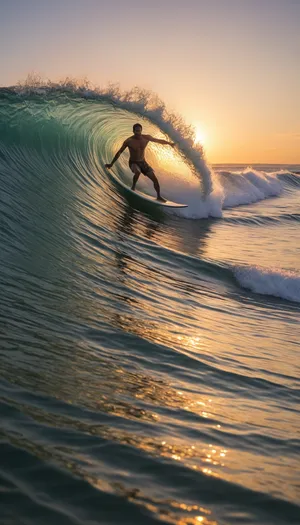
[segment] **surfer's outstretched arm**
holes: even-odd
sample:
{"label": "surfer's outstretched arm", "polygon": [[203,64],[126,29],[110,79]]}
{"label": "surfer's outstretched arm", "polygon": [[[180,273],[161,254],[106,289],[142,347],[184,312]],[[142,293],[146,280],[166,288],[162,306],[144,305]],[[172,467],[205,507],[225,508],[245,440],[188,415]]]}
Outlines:
{"label": "surfer's outstretched arm", "polygon": [[169,145],[173,147],[175,146],[175,143],[170,142],[163,139],[159,139],[155,138],[150,135],[146,135],[146,137],[149,141],[157,143],[164,145]]}
{"label": "surfer's outstretched arm", "polygon": [[122,153],[126,148],[127,148],[128,144],[126,139],[121,147],[117,152],[114,157],[111,163],[105,165],[106,168],[110,169],[117,160]]}

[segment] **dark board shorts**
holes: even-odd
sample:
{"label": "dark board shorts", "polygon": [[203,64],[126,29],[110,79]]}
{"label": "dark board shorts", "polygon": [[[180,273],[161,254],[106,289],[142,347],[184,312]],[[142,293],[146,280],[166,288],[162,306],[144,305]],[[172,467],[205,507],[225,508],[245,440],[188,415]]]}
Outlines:
{"label": "dark board shorts", "polygon": [[135,164],[139,168],[140,172],[146,176],[152,176],[153,174],[153,168],[145,161],[131,161],[130,159],[129,164],[131,171],[133,171],[132,166]]}

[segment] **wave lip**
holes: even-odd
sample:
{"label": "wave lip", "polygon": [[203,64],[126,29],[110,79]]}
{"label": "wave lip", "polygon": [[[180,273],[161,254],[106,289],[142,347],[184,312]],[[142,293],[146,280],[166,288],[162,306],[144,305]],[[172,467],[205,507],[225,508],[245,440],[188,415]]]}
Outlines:
{"label": "wave lip", "polygon": [[270,269],[257,266],[236,266],[233,272],[235,277],[241,286],[250,290],[256,293],[278,297],[291,301],[300,303],[300,276],[295,272],[270,268]]}

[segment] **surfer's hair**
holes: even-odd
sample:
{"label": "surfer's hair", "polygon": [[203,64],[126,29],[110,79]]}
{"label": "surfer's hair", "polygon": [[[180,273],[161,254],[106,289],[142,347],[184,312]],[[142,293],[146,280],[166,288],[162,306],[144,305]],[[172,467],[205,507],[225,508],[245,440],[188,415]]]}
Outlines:
{"label": "surfer's hair", "polygon": [[137,127],[141,128],[142,130],[142,125],[139,123],[137,123],[133,125],[133,131],[135,131]]}

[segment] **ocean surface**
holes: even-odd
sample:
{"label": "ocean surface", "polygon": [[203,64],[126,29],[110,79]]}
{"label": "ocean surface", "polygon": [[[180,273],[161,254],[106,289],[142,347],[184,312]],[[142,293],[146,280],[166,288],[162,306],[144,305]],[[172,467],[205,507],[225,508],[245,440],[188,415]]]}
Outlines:
{"label": "ocean surface", "polygon": [[[169,113],[162,102],[141,89],[123,94],[114,86],[100,92],[68,83],[48,86],[26,85],[0,89],[0,390],[1,401],[0,468],[0,521],[2,525],[86,525],[107,524],[150,525],[300,524],[299,333],[300,329],[300,166],[210,166],[199,146],[193,145],[192,132],[179,116]],[[105,167],[137,121],[143,123],[145,132],[177,142],[176,149],[151,143],[146,159],[154,166],[164,197],[189,204],[185,210],[164,210],[124,194]],[[128,153],[124,153],[114,168],[114,175],[129,183]],[[153,195],[152,184],[142,175],[137,187]]]}

